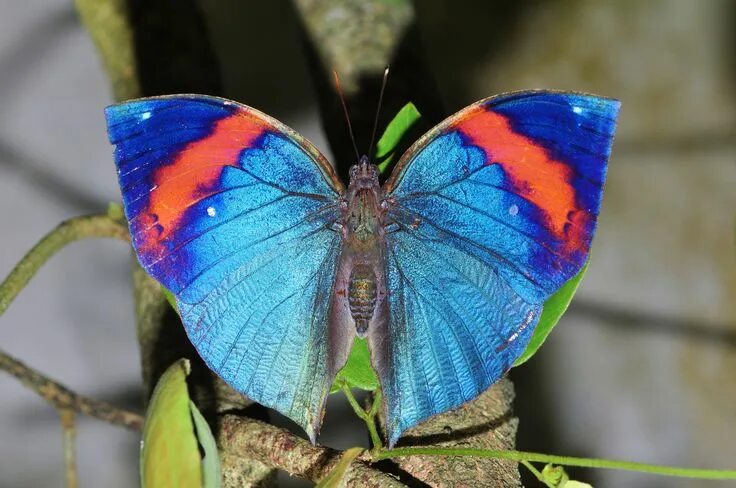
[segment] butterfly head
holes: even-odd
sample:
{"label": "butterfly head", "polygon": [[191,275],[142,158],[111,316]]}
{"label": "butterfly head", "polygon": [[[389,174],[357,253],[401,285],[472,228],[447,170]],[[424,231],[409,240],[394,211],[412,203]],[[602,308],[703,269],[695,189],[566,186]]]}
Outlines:
{"label": "butterfly head", "polygon": [[353,165],[350,169],[350,187],[355,189],[368,188],[373,188],[379,185],[378,180],[378,171],[375,165],[371,164],[367,156],[363,155],[357,164]]}

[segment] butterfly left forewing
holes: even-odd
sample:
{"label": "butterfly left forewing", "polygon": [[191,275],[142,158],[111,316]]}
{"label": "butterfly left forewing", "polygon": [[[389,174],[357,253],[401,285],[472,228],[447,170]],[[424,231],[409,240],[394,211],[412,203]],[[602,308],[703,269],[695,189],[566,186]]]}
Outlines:
{"label": "butterfly left forewing", "polygon": [[314,440],[321,419],[324,401],[339,364],[334,364],[335,350],[349,348],[348,344],[337,344],[328,336],[329,306],[341,240],[331,226],[338,217],[337,202],[342,186],[323,157],[307,142],[275,120],[249,107],[217,98],[191,95],[143,99],[109,107],[107,113],[110,141],[116,145],[115,156],[124,205],[140,265],[174,294],[187,334],[206,364],[236,389],[261,404],[275,408],[301,425]]}
{"label": "butterfly left forewing", "polygon": [[487,99],[465,109],[434,128],[405,154],[385,186],[387,197],[387,224],[395,230],[387,235],[390,317],[386,332],[374,341],[382,346],[373,359],[386,395],[390,439],[393,444],[405,429],[434,414],[441,413],[473,398],[497,380],[523,351],[537,321],[543,301],[580,270],[587,258],[599,211],[603,182],[619,105],[617,101],[579,94],[547,92],[524,92]]}

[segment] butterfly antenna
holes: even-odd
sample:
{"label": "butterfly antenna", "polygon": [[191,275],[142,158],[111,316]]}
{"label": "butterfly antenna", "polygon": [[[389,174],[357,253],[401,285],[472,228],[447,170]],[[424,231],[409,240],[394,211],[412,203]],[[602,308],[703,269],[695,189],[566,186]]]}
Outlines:
{"label": "butterfly antenna", "polygon": [[353,147],[355,151],[356,155],[356,162],[360,160],[360,156],[355,139],[349,115],[348,110],[344,96],[341,87],[338,74],[336,70],[333,70],[336,87],[343,109],[349,132]]}
{"label": "butterfly antenna", "polygon": [[371,161],[375,148],[374,146],[377,129],[381,107],[382,105],[383,97],[389,73],[389,66],[386,66],[384,71],[382,83],[377,107],[374,122],[370,143],[368,154],[369,154],[369,161]]}

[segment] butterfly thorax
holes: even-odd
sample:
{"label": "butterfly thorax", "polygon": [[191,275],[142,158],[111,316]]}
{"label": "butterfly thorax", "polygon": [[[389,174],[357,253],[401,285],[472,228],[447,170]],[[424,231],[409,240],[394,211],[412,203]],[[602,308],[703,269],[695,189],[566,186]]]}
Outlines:
{"label": "butterfly thorax", "polygon": [[375,312],[376,306],[382,292],[383,264],[383,212],[381,207],[382,191],[378,182],[377,167],[369,163],[367,158],[363,157],[359,163],[350,169],[350,183],[345,195],[343,215],[343,250],[344,262],[349,269],[346,292],[350,313],[359,336],[365,335]]}

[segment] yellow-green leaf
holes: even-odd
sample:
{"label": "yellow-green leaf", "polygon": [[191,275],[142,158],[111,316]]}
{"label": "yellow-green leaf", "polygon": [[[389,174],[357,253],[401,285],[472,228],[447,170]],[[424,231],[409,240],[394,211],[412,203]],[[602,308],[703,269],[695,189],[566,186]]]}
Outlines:
{"label": "yellow-green leaf", "polygon": [[160,378],[154,390],[146,415],[141,446],[140,463],[141,484],[145,488],[173,487],[182,488],[202,488],[202,471],[201,460],[190,407],[190,402],[186,382],[190,369],[189,361],[182,359],[171,365]]}
{"label": "yellow-green leaf", "polygon": [[560,485],[560,488],[593,488],[593,486],[587,483],[581,482],[574,480],[569,480]]}
{"label": "yellow-green leaf", "polygon": [[317,483],[315,488],[335,488],[339,487],[350,465],[354,460],[365,449],[358,447],[354,447],[344,451],[338,464],[321,480]]}
{"label": "yellow-green leaf", "polygon": [[220,488],[222,480],[218,450],[214,436],[207,422],[194,403],[190,400],[189,404],[198,440],[204,455],[202,459],[203,488]]}

